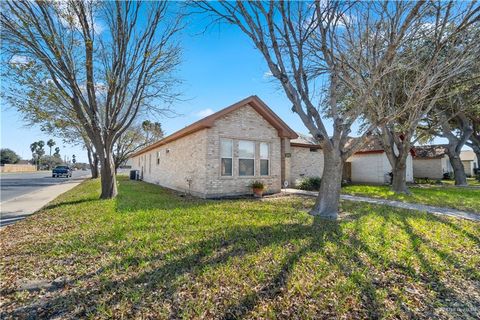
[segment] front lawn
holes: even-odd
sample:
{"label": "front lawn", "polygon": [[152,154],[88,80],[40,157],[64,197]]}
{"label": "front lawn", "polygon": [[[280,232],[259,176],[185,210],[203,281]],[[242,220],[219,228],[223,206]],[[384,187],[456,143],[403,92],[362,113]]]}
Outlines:
{"label": "front lawn", "polygon": [[[480,185],[480,181],[479,181],[474,178],[467,178],[467,180],[468,186],[479,187]],[[448,185],[454,186],[455,182],[454,180],[441,180],[442,183]]]}
{"label": "front lawn", "polygon": [[480,223],[375,205],[343,202],[341,219],[337,222],[324,222],[306,214],[315,199],[290,196],[257,200],[208,201],[184,197],[156,186],[121,178],[119,182],[120,194],[116,200],[98,201],[99,181],[87,181],[61,197],[40,213],[1,231],[1,318],[74,318],[232,319],[236,318],[281,319],[334,318],[348,319],[369,318],[477,318],[480,313]]}
{"label": "front lawn", "polygon": [[406,202],[419,203],[441,207],[447,207],[471,212],[480,213],[480,189],[467,188],[461,187],[440,187],[430,186],[410,187],[411,195],[399,194],[394,193],[389,186],[369,185],[349,185],[342,188],[342,192],[346,194],[401,201]]}

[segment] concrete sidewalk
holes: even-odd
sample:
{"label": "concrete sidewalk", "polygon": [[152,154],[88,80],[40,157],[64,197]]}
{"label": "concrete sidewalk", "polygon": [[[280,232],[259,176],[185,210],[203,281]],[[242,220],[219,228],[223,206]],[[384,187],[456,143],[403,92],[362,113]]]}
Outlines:
{"label": "concrete sidewalk", "polygon": [[[476,221],[480,221],[480,214],[453,209],[452,208],[438,207],[415,203],[404,202],[392,200],[373,198],[359,196],[345,195],[343,194],[340,196],[342,200],[361,202],[384,205],[411,210],[424,211],[430,213],[439,215],[443,215],[466,219]],[[294,189],[287,188],[285,193],[312,196],[316,197],[319,193],[314,191],[309,191]]]}
{"label": "concrete sidewalk", "polygon": [[60,184],[49,186],[33,192],[0,203],[0,228],[7,226],[25,218],[39,210],[60,195],[68,191],[83,182],[89,176],[84,176],[70,180]]}

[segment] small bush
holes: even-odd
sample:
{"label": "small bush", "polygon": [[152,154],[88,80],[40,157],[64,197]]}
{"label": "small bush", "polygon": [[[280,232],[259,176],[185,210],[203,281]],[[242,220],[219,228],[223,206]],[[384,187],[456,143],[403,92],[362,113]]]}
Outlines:
{"label": "small bush", "polygon": [[453,172],[447,172],[443,174],[443,179],[446,180],[451,180],[455,177],[454,176]]}
{"label": "small bush", "polygon": [[321,178],[319,177],[308,177],[304,179],[299,183],[298,182],[297,188],[302,189],[300,190],[315,191],[319,191],[321,182]]}
{"label": "small bush", "polygon": [[263,182],[256,180],[258,181],[253,181],[250,185],[251,188],[254,189],[259,189],[264,190],[265,188],[265,184]]}
{"label": "small bush", "polygon": [[441,181],[437,179],[438,180],[431,179],[426,177],[424,178],[414,178],[414,182],[417,184],[431,184],[429,185],[437,184],[441,184]]}

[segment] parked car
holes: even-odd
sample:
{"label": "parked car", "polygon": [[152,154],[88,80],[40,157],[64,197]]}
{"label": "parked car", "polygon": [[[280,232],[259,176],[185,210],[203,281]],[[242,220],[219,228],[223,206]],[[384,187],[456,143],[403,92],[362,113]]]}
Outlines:
{"label": "parked car", "polygon": [[72,175],[72,171],[70,167],[66,166],[56,166],[52,171],[52,177],[60,177],[64,176],[67,177],[71,177]]}

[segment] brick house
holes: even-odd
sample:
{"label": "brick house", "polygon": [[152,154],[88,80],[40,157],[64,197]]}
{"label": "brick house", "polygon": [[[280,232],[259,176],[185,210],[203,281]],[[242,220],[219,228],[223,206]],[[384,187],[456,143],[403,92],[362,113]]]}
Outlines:
{"label": "brick house", "polygon": [[[316,176],[321,177],[323,172],[323,153],[320,146],[310,137],[297,134],[261,100],[256,96],[251,96],[194,123],[137,152],[131,159],[132,168],[139,170],[144,181],[205,198],[211,198],[252,193],[249,184],[256,180],[262,181],[267,187],[266,193],[275,193],[280,191],[284,180],[293,186],[299,179]],[[373,169],[367,171],[383,170],[374,178],[365,182],[384,183],[385,170],[374,163]],[[355,154],[352,164],[352,179],[358,176],[361,182],[362,173],[357,173]],[[370,154],[369,161],[364,162],[365,167],[373,164]],[[359,160],[364,158],[358,153]]]}
{"label": "brick house", "polygon": [[417,178],[442,179],[446,173],[452,173],[453,169],[451,165],[447,154],[447,150],[445,145],[437,144],[439,145],[430,145],[418,146],[414,147],[414,151],[415,155],[413,159],[413,169],[414,177]]}

